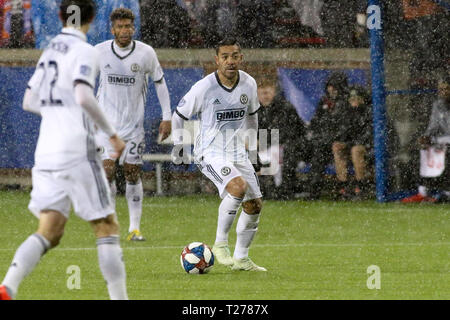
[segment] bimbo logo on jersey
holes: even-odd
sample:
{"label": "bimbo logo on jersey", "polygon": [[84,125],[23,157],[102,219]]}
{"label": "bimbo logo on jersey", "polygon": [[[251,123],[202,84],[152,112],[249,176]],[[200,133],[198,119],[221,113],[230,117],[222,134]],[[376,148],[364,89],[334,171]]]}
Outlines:
{"label": "bimbo logo on jersey", "polygon": [[108,75],[108,83],[117,85],[130,86],[134,85],[136,81],[135,77],[130,76],[120,75],[110,74],[112,75]]}
{"label": "bimbo logo on jersey", "polygon": [[216,120],[219,121],[233,121],[240,120],[244,117],[246,112],[245,109],[233,109],[229,110],[220,110],[216,112]]}

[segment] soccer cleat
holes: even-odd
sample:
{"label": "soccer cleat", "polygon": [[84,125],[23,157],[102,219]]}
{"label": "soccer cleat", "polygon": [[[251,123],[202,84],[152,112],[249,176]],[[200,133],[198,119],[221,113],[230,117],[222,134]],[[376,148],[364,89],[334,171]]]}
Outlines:
{"label": "soccer cleat", "polygon": [[418,193],[418,194],[405,198],[400,201],[403,203],[415,203],[430,202],[432,203],[437,201],[438,200],[432,197],[424,196]]}
{"label": "soccer cleat", "polygon": [[126,241],[146,241],[146,240],[142,235],[139,230],[133,230],[133,231],[129,233],[126,239],[128,240]]}
{"label": "soccer cleat", "polygon": [[251,259],[247,257],[248,258],[238,259],[234,259],[234,264],[232,268],[232,270],[254,271],[266,271],[268,270],[263,267],[261,267],[255,264]]}
{"label": "soccer cleat", "polygon": [[12,300],[12,298],[8,292],[7,287],[3,285],[1,285],[0,288],[0,300]]}
{"label": "soccer cleat", "polygon": [[225,243],[218,243],[220,244],[215,244],[212,249],[215,258],[218,263],[230,267],[234,265],[234,264],[228,245]]}

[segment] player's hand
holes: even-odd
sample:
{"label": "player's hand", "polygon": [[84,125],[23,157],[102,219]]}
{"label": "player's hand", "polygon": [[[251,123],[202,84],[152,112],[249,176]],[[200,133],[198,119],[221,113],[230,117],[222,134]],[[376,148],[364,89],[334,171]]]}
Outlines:
{"label": "player's hand", "polygon": [[159,136],[158,138],[159,142],[163,141],[168,138],[171,132],[171,121],[169,120],[165,121],[163,121],[160,123],[159,130]]}
{"label": "player's hand", "polygon": [[418,142],[421,148],[425,149],[429,148],[432,144],[431,139],[431,137],[427,136],[422,136],[418,138]]}
{"label": "player's hand", "polygon": [[263,164],[258,153],[256,155],[256,163],[252,163],[253,167],[255,171],[255,173],[259,174],[261,170],[261,169],[263,166]]}
{"label": "player's hand", "polygon": [[111,144],[114,149],[114,151],[110,156],[114,159],[116,159],[120,157],[125,148],[125,144],[123,140],[121,139],[115,134],[116,135],[111,136],[109,140]]}

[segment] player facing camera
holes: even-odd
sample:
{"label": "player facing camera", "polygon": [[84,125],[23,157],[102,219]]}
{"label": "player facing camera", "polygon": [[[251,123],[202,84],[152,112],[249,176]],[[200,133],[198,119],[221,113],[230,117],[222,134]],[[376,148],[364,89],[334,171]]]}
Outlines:
{"label": "player facing camera", "polygon": [[134,23],[135,17],[132,11],[124,8],[120,8],[113,11],[110,17],[111,25],[111,32],[115,38],[116,43],[122,48],[129,46],[131,42],[134,35],[135,31]]}

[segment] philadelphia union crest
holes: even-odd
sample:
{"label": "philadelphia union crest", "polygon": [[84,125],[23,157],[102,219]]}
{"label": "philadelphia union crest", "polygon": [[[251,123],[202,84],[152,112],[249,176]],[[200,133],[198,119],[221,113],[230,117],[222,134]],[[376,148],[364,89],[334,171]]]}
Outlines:
{"label": "philadelphia union crest", "polygon": [[221,170],[221,174],[224,176],[226,176],[230,174],[231,173],[231,169],[228,167],[223,167]]}
{"label": "philadelphia union crest", "polygon": [[241,104],[247,104],[248,102],[248,96],[246,94],[242,94],[240,97],[240,100]]}
{"label": "philadelphia union crest", "polygon": [[131,71],[135,73],[140,71],[140,67],[139,64],[135,63],[131,65]]}

